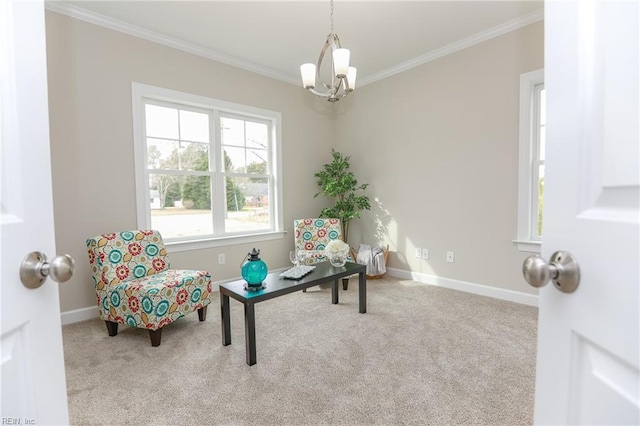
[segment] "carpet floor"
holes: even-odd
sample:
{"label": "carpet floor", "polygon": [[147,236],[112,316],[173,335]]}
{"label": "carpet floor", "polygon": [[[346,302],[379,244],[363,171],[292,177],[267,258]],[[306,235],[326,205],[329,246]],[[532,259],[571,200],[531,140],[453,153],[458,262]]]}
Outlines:
{"label": "carpet floor", "polygon": [[104,322],[96,319],[63,326],[63,334],[70,421],[73,425],[399,425],[523,425],[532,423],[534,392],[537,319],[537,308],[394,278],[367,281],[367,314],[358,314],[357,280],[352,279],[347,291],[340,290],[340,304],[331,305],[331,289],[314,288],[256,304],[257,365],[249,367],[245,362],[243,306],[231,299],[231,346],[222,346],[218,297],[209,307],[207,322],[199,322],[195,313],[164,327],[161,347],[151,347],[147,331],[121,326],[118,336],[108,337]]}

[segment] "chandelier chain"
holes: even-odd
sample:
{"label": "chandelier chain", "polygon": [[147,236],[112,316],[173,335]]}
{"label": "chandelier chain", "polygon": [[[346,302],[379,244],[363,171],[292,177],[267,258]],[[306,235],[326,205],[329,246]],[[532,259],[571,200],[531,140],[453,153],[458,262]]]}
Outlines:
{"label": "chandelier chain", "polygon": [[330,12],[331,32],[333,35],[334,31],[334,23],[333,19],[334,9],[334,4],[333,0],[331,0],[330,3]]}

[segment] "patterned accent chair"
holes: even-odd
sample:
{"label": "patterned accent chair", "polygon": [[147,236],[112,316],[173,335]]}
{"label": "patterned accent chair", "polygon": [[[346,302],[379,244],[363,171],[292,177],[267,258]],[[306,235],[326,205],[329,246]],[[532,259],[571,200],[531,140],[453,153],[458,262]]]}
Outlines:
{"label": "patterned accent chair", "polygon": [[[295,249],[304,252],[303,263],[310,265],[328,260],[324,253],[324,249],[329,242],[337,239],[342,240],[342,232],[340,220],[332,218],[307,218],[294,220],[295,244]],[[349,279],[343,277],[343,289],[347,291]],[[348,255],[347,262],[354,262],[352,257]]]}
{"label": "patterned accent chair", "polygon": [[95,236],[86,240],[93,282],[96,291],[100,317],[106,324],[109,336],[117,335],[119,323],[135,327],[148,329],[152,346],[160,346],[162,327],[194,311],[198,311],[200,321],[205,321],[207,305],[211,303],[212,284],[210,275],[207,271],[170,269],[170,262],[160,233],[153,230],[134,230]]}

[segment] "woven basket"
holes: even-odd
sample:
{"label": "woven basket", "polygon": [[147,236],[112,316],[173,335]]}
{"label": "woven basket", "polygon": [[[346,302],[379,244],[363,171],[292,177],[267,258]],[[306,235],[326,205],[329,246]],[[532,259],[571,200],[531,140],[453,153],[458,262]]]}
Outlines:
{"label": "woven basket", "polygon": [[[388,244],[384,250],[383,254],[385,266],[387,265],[388,258],[389,252],[389,247]],[[367,279],[379,279],[383,277],[384,273],[382,274],[372,275],[366,274]],[[357,252],[354,247],[350,247],[351,255],[355,262],[357,259]]]}

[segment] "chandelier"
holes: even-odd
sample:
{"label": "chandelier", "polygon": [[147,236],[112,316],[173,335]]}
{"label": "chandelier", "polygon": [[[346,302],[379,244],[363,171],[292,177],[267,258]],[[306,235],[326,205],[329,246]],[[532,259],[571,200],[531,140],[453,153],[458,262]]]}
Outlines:
{"label": "chandelier", "polygon": [[[317,65],[310,63],[306,63],[300,66],[301,75],[303,83],[303,87],[315,95],[325,98],[330,102],[335,102],[346,96],[354,90],[355,86],[357,69],[354,67],[349,67],[350,50],[342,48],[338,35],[334,33],[333,14],[333,0],[331,0],[331,13],[330,17],[331,27],[331,31],[328,35],[325,43],[320,53]],[[331,49],[331,80],[330,84],[325,83],[320,76],[320,71],[323,59],[329,48]],[[317,79],[327,91],[319,91],[315,89]]]}

